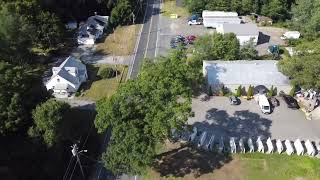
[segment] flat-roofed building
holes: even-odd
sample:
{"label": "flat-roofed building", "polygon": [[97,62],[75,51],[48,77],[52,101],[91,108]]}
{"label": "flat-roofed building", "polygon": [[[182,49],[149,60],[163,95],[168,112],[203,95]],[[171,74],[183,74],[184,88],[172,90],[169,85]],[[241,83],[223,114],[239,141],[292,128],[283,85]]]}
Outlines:
{"label": "flat-roofed building", "polygon": [[259,35],[259,31],[258,28],[256,24],[222,24],[221,26],[217,27],[217,32],[223,34],[230,33],[234,33],[239,41],[240,45],[242,45],[249,41],[252,39],[255,46],[258,42]]}

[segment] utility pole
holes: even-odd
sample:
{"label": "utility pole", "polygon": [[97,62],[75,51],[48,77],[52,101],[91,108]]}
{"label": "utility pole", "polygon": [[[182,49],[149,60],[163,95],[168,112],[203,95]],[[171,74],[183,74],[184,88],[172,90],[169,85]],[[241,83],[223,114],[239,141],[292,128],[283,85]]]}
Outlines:
{"label": "utility pole", "polygon": [[135,15],[132,11],[133,23],[134,25],[135,23]]}
{"label": "utility pole", "polygon": [[77,158],[77,162],[79,165],[83,178],[84,180],[85,178],[85,177],[83,169],[80,161],[79,154],[83,152],[87,152],[87,150],[80,150],[79,152],[79,149],[77,145],[78,144],[73,144],[75,145],[71,146],[72,150],[71,151],[73,156]]}

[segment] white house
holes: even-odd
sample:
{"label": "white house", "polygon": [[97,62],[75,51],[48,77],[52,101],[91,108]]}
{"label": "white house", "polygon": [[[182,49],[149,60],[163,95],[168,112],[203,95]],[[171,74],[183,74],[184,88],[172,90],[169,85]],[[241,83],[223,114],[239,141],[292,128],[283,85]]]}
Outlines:
{"label": "white house", "polygon": [[232,93],[240,85],[247,90],[250,85],[256,87],[260,85],[270,88],[271,86],[276,87],[278,92],[282,90],[286,93],[289,93],[291,89],[289,78],[284,75],[278,71],[277,65],[277,61],[273,60],[246,60],[226,61],[219,60],[215,61],[203,61],[203,74],[208,84],[214,92],[219,92],[222,87],[229,89]]}
{"label": "white house", "polygon": [[82,83],[86,81],[88,77],[87,72],[86,66],[83,64],[78,60],[71,56],[70,56],[58,67],[53,67],[52,70],[52,74],[51,78],[47,81],[45,85],[48,91],[51,90],[53,91],[53,95],[57,97],[67,97],[68,95],[76,92]]}
{"label": "white house", "polygon": [[86,22],[82,25],[80,27],[78,32],[78,36],[77,38],[78,44],[93,45],[97,39],[101,38],[105,29],[107,25],[109,16],[102,16],[96,15],[88,18]]}
{"label": "white house", "polygon": [[234,33],[239,41],[240,45],[242,45],[249,41],[252,39],[255,46],[258,42],[259,35],[259,31],[258,28],[256,24],[222,24],[221,26],[217,27],[217,32],[223,34],[230,33]]}
{"label": "white house", "polygon": [[241,23],[241,19],[238,17],[238,13],[236,12],[231,12],[217,11],[213,11],[204,10],[202,13],[203,23],[204,27],[209,27],[216,28],[222,25],[223,24],[239,24]]}

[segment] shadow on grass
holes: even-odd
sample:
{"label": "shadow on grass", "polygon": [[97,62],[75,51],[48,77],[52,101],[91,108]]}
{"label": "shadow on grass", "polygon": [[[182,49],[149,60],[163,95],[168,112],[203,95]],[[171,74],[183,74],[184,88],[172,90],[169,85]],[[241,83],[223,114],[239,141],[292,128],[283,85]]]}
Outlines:
{"label": "shadow on grass", "polygon": [[210,152],[190,146],[182,146],[182,147],[163,153],[157,156],[158,161],[154,163],[153,166],[156,171],[160,173],[160,176],[165,177],[171,176],[176,177],[183,177],[187,175],[192,175],[196,178],[201,176],[205,174],[212,173],[214,170],[219,169],[225,164],[232,160],[231,154],[221,154]]}

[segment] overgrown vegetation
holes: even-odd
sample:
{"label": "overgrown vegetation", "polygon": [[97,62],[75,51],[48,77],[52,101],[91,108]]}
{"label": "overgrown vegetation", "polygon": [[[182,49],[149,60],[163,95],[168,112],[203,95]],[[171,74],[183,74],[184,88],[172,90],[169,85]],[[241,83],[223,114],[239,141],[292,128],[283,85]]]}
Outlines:
{"label": "overgrown vegetation", "polygon": [[296,50],[297,55],[291,57],[287,57],[280,61],[278,65],[280,70],[286,75],[292,78],[291,83],[294,84],[299,85],[306,89],[312,88],[316,89],[320,89],[320,63],[319,44],[316,44],[320,41],[318,40],[311,42],[306,42],[299,45]]}

